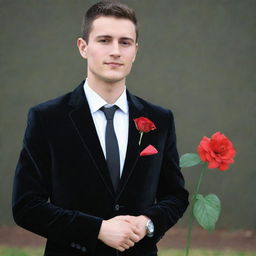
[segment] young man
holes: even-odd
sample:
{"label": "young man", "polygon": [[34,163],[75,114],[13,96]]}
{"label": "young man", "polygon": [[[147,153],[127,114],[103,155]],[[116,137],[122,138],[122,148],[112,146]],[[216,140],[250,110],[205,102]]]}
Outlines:
{"label": "young man", "polygon": [[[77,45],[82,57],[87,60],[87,78],[73,92],[33,107],[30,111],[22,149],[15,174],[13,194],[13,215],[17,224],[31,231],[47,238],[45,256],[83,255],[98,256],[124,255],[139,256],[153,256],[158,254],[156,244],[170,227],[174,225],[183,214],[188,204],[188,194],[184,187],[184,180],[180,171],[176,144],[173,117],[170,111],[145,101],[131,94],[125,87],[126,76],[130,73],[138,48],[138,38],[137,23],[134,11],[125,5],[116,2],[100,2],[92,6],[85,15],[82,37],[77,40]],[[146,132],[140,137],[141,126],[133,120],[144,116],[151,125],[151,131]],[[144,155],[140,153],[145,149],[148,153]]]}

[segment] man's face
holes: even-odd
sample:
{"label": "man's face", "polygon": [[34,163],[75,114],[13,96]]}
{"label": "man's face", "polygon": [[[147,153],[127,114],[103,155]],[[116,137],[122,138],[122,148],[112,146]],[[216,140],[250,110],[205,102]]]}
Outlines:
{"label": "man's face", "polygon": [[129,74],[132,67],[132,64],[135,59],[138,45],[136,43],[136,36],[135,25],[129,19],[102,16],[94,20],[88,41],[84,46],[85,55],[83,56],[80,49],[81,56],[87,59],[87,67],[88,77],[96,81],[100,81],[109,83],[113,83],[123,81],[125,82],[125,77]]}

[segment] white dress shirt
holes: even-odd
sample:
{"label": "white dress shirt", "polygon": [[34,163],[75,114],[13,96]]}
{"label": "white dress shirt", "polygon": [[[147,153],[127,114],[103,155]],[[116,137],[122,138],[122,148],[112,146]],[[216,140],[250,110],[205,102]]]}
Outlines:
{"label": "white dress shirt", "polygon": [[118,142],[120,159],[120,177],[121,177],[125,159],[127,147],[128,139],[129,115],[129,111],[126,92],[126,87],[121,95],[114,104],[109,104],[90,87],[88,83],[87,78],[84,84],[84,90],[90,109],[96,129],[101,145],[105,157],[106,159],[105,136],[105,132],[107,121],[104,113],[99,109],[102,107],[110,107],[114,105],[119,106],[115,113],[114,118],[114,128]]}

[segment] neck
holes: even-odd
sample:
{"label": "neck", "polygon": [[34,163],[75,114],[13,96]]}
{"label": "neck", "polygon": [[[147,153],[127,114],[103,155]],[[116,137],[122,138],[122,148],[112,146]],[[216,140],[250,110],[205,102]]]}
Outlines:
{"label": "neck", "polygon": [[89,86],[99,95],[109,104],[111,104],[115,103],[118,98],[120,97],[123,92],[125,88],[125,80],[114,82],[109,82],[96,80],[89,77],[88,77],[87,81],[88,81]]}

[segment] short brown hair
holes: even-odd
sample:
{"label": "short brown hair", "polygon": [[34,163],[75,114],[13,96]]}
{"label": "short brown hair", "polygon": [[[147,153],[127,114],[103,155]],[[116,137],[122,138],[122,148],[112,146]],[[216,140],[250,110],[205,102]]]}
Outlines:
{"label": "short brown hair", "polygon": [[91,33],[92,24],[94,20],[101,16],[112,16],[112,17],[128,19],[134,23],[136,31],[136,43],[138,39],[138,30],[137,19],[134,10],[122,3],[115,1],[100,1],[89,8],[85,14],[83,18],[82,26],[81,30],[83,39],[88,42],[90,31]]}

